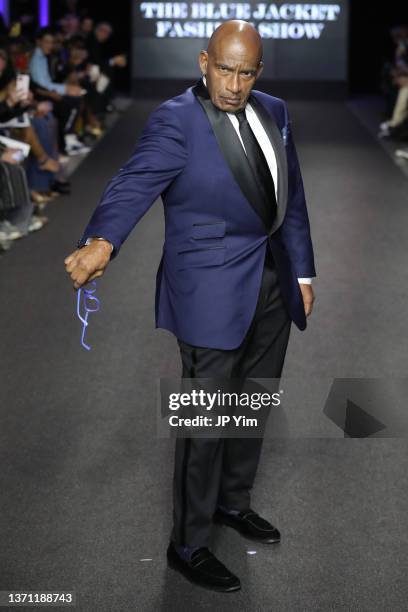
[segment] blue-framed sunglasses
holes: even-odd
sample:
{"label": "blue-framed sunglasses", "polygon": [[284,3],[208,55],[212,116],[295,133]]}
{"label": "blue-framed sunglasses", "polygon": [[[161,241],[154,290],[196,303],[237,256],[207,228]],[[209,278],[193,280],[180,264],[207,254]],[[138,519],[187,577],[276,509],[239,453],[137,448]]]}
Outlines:
{"label": "blue-framed sunglasses", "polygon": [[[90,350],[91,348],[85,341],[85,335],[88,324],[88,319],[89,313],[98,311],[100,307],[100,300],[94,295],[96,291],[96,280],[93,280],[86,284],[93,286],[89,288],[82,287],[77,290],[77,315],[83,325],[81,339],[81,344],[86,350]],[[85,312],[84,316],[81,315],[81,297],[83,294],[83,308]]]}

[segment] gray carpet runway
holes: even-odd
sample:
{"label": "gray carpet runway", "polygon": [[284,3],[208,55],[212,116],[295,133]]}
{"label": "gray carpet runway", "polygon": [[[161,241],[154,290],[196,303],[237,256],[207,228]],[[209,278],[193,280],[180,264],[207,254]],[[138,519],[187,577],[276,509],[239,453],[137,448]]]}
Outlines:
{"label": "gray carpet runway", "polygon": [[[242,590],[234,594],[216,594],[196,588],[166,567],[165,552],[171,525],[171,491],[173,442],[156,437],[156,387],[158,378],[180,374],[176,340],[167,332],[154,330],[154,284],[163,236],[162,204],[158,203],[143,217],[97,286],[102,308],[91,320],[88,338],[93,349],[88,352],[79,347],[80,327],[75,315],[75,295],[64,269],[63,259],[72,251],[105,185],[132,151],[153,104],[137,100],[73,175],[73,194],[49,205],[50,224],[43,230],[22,240],[0,259],[1,316],[0,451],[1,504],[0,590],[76,591],[78,611],[227,610],[301,612],[406,610],[408,522],[407,517],[407,442],[403,439],[300,438],[265,440],[252,506],[280,528],[283,540],[279,546],[253,546],[227,528],[214,528],[214,550],[222,561],[242,578]],[[284,375],[310,381],[311,389],[317,377],[404,377],[408,371],[407,328],[408,183],[406,178],[342,103],[292,102],[290,106],[308,200],[317,269],[315,310],[305,333],[292,328]]]}

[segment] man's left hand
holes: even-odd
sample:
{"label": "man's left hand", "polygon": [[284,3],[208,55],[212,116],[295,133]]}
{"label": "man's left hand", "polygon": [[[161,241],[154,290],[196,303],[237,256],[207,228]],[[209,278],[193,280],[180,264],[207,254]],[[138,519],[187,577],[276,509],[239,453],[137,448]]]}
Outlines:
{"label": "man's left hand", "polygon": [[111,60],[112,64],[113,65],[119,67],[125,67],[127,64],[127,60],[126,55],[122,54],[114,56]]}
{"label": "man's left hand", "polygon": [[310,315],[312,311],[315,298],[312,286],[311,284],[299,283],[302,294],[304,305],[305,312],[306,316]]}

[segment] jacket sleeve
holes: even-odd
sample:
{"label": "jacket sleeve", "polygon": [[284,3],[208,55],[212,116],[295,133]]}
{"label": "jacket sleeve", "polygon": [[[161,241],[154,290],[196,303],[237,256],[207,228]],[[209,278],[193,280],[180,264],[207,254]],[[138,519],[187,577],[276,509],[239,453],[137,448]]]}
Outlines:
{"label": "jacket sleeve", "polygon": [[84,246],[87,238],[93,236],[102,236],[113,244],[112,260],[118,253],[121,246],[137,223],[171,182],[181,173],[187,162],[187,150],[182,130],[170,104],[164,103],[152,113],[132,155],[105,187],[100,200],[81,238],[78,242],[78,247]]}
{"label": "jacket sleeve", "polygon": [[280,229],[281,238],[290,258],[293,267],[296,273],[297,277],[316,277],[313,249],[310,230],[310,226],[306,203],[304,187],[299,162],[293,138],[288,110],[285,102],[282,101],[284,105],[284,111],[286,119],[286,123],[285,128],[287,141],[286,146],[288,165],[288,198],[286,215]]}

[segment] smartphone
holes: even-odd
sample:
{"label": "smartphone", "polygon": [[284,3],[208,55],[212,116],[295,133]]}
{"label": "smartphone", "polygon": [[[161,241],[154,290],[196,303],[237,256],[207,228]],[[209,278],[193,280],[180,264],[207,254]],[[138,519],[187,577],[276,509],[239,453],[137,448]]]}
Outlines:
{"label": "smartphone", "polygon": [[18,74],[16,80],[16,88],[19,93],[27,93],[29,90],[30,80],[30,76],[27,74]]}

